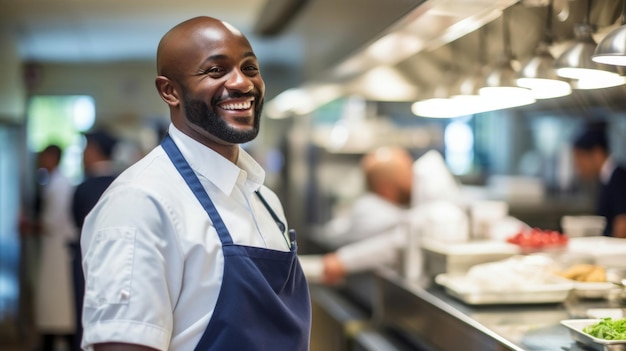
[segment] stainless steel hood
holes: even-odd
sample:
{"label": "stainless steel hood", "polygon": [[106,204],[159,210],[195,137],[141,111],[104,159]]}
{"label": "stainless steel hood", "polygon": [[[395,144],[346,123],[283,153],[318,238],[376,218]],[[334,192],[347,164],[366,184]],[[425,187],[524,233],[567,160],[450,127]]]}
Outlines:
{"label": "stainless steel hood", "polygon": [[[422,2],[373,38],[323,69],[312,64],[314,74],[308,73],[300,87],[310,101],[304,103],[291,101],[296,105],[313,107],[343,95],[360,95],[372,100],[392,100],[409,101],[430,96],[435,88],[482,66],[493,64],[503,53],[503,23],[501,15],[504,10],[508,12],[511,50],[518,63],[531,57],[546,31],[547,0],[430,0]],[[555,16],[552,27],[554,41],[551,50],[556,57],[573,38],[573,26],[585,19],[587,0],[555,0]],[[595,36],[597,41],[617,24],[621,1],[593,1],[589,18],[590,22],[598,28]],[[379,94],[399,86],[405,86],[404,94],[393,94],[388,98]],[[383,73],[369,80],[372,69],[383,66],[389,78],[383,78]],[[480,47],[478,37],[484,35],[485,46]],[[369,81],[374,81],[373,87],[379,91],[371,91]],[[319,91],[324,91],[327,95],[317,98]],[[307,107],[298,111],[306,113]]]}

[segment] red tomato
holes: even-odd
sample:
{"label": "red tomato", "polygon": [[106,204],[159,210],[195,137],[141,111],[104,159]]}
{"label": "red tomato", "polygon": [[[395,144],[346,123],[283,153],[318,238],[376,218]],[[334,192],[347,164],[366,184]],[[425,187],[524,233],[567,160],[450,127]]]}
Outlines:
{"label": "red tomato", "polygon": [[538,249],[548,247],[561,246],[566,244],[568,239],[567,237],[556,231],[547,230],[545,231],[538,228],[534,228],[526,231],[521,231],[510,237],[506,241],[513,244],[516,244],[522,247]]}

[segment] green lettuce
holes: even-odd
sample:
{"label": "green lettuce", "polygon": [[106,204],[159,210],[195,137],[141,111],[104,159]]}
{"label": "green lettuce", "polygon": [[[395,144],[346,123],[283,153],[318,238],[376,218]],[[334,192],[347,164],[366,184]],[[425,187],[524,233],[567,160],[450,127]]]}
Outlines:
{"label": "green lettuce", "polygon": [[600,339],[611,340],[626,340],[626,318],[614,320],[609,317],[603,319],[596,323],[583,328],[583,332]]}

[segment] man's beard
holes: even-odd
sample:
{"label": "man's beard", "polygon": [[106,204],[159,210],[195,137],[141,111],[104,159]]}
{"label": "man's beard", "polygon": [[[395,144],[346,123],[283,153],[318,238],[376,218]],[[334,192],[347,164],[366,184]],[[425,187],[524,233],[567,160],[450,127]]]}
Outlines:
{"label": "man's beard", "polygon": [[219,99],[213,99],[211,102],[213,109],[209,108],[208,104],[203,101],[195,99],[188,99],[186,92],[183,97],[183,101],[187,119],[194,124],[223,141],[236,144],[246,143],[255,139],[259,132],[260,118],[263,105],[263,100],[259,99],[258,94],[233,94],[231,98],[239,98],[247,96],[254,97],[254,122],[252,128],[248,130],[238,130],[228,125],[220,115],[215,112]]}

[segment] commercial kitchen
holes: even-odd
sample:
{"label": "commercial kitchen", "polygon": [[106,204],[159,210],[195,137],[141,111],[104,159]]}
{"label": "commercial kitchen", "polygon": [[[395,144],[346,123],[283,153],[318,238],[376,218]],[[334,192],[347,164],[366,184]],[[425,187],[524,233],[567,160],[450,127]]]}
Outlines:
{"label": "commercial kitchen", "polygon": [[[626,166],[626,0],[351,0],[132,1],[0,0],[0,277],[0,350],[34,350],[38,341],[32,319],[39,239],[20,235],[18,221],[35,204],[36,154],[54,137],[65,147],[62,169],[76,185],[83,179],[81,134],[95,128],[106,129],[120,139],[115,160],[124,168],[155,147],[169,124],[168,110],[154,88],[156,47],[161,36],[177,22],[199,15],[215,16],[235,25],[247,36],[258,58],[267,90],[259,138],[243,146],[265,169],[265,184],[280,197],[289,226],[298,229],[298,253],[307,272],[312,311],[311,351],[505,350],[524,351],[563,350],[626,350],[626,340],[604,340],[581,330],[606,318],[626,318],[626,239],[603,235],[607,219],[597,215],[598,182],[584,180],[577,172],[573,152],[574,142],[585,126],[603,126],[614,164]],[[393,250],[393,262],[350,272],[338,283],[323,282],[323,257],[341,247],[330,234],[338,220],[348,218],[353,202],[367,191],[361,163],[365,155],[380,147],[401,147],[413,157],[414,184],[406,222],[397,223],[403,239]],[[453,211],[449,203],[426,210],[422,196],[427,192],[436,197],[450,192],[456,195]],[[567,274],[578,267],[597,269],[601,278],[586,281]],[[559,241],[531,243],[522,233]],[[61,341],[56,350],[70,350]]]}

